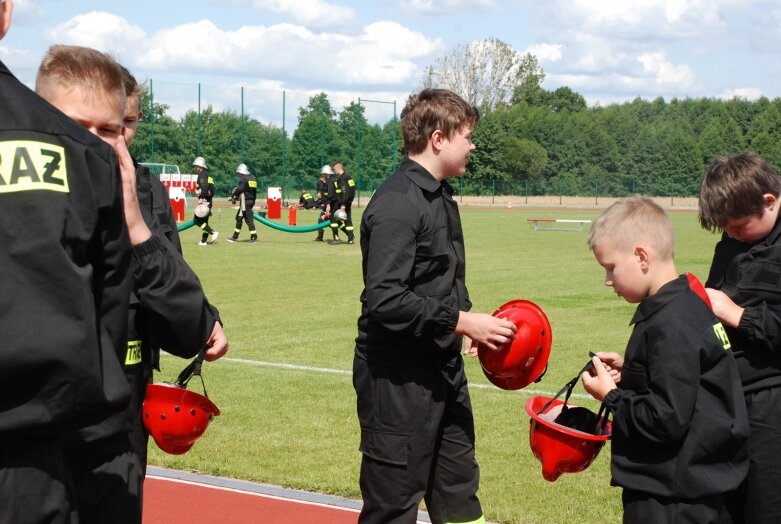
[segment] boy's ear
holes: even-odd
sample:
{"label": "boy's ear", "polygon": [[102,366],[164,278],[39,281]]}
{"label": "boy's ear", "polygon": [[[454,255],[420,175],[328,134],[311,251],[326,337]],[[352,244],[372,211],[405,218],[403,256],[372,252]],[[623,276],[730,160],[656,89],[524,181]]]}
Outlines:
{"label": "boy's ear", "polygon": [[436,129],[432,134],[430,140],[433,148],[436,152],[442,148],[442,144],[445,138],[444,133],[440,129]]}
{"label": "boy's ear", "polygon": [[763,194],[763,199],[764,205],[769,211],[773,211],[774,207],[778,202],[778,197],[771,193]]}
{"label": "boy's ear", "polygon": [[637,245],[634,249],[634,254],[636,258],[640,264],[642,269],[646,269],[648,266],[650,255],[649,251],[647,247],[643,245]]}

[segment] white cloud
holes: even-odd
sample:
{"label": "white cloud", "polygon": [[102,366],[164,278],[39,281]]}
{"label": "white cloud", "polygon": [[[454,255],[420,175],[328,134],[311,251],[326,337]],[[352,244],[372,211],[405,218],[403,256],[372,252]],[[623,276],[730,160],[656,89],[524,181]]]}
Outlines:
{"label": "white cloud", "polygon": [[441,41],[433,40],[393,22],[379,22],[366,26],[357,36],[347,36],[336,33],[314,33],[301,26],[282,24],[266,27],[260,26],[242,27],[234,31],[223,31],[206,19],[194,24],[183,25],[161,31],[152,38],[153,44],[138,56],[137,63],[141,67],[159,71],[181,70],[206,71],[212,74],[230,74],[266,78],[284,78],[303,83],[339,85],[350,84],[407,84],[420,73],[413,59],[431,55],[443,48]]}
{"label": "white cloud", "polygon": [[662,52],[642,53],[637,59],[642,65],[643,71],[653,82],[657,89],[664,91],[680,92],[684,93],[687,92],[696,86],[696,80],[695,75],[691,68],[687,65],[675,65],[669,62]]}
{"label": "white cloud", "polygon": [[328,27],[349,25],[355,23],[357,19],[355,11],[351,8],[320,0],[254,0],[253,5],[257,8],[288,16],[297,22],[314,27]]}
{"label": "white cloud", "polygon": [[743,87],[739,88],[729,89],[724,92],[718,97],[724,99],[730,99],[737,98],[749,100],[755,100],[763,96],[762,90],[758,88],[750,87]]}
{"label": "white cloud", "polygon": [[79,15],[46,31],[44,37],[50,44],[60,44],[79,45],[94,48],[115,54],[120,61],[124,61],[123,57],[131,54],[133,49],[146,44],[146,34],[140,27],[130,24],[126,19],[110,13],[93,11],[85,14]]}
{"label": "white cloud", "polygon": [[543,43],[529,46],[524,53],[528,52],[536,57],[541,62],[555,62],[561,60],[565,47],[563,44],[551,44]]}
{"label": "white cloud", "polygon": [[408,14],[429,15],[439,15],[466,10],[482,10],[494,7],[496,4],[495,0],[399,0],[398,5],[400,11]]}
{"label": "white cloud", "polygon": [[554,0],[549,10],[552,16],[563,21],[569,26],[585,32],[597,32],[602,34],[637,40],[649,38],[670,37],[680,38],[703,34],[723,28],[724,24],[720,14],[720,1],[714,0]]}
{"label": "white cloud", "polygon": [[[645,97],[675,97],[688,96],[699,87],[694,73],[688,65],[676,65],[669,62],[662,52],[650,52],[639,55],[632,67],[627,66],[611,71],[573,73],[569,72],[559,73],[555,72],[547,73],[545,84],[556,87],[565,85],[577,91],[585,93],[598,93],[603,99],[609,95],[614,99],[631,99],[638,96]],[[589,102],[593,103],[597,98],[588,96]]]}

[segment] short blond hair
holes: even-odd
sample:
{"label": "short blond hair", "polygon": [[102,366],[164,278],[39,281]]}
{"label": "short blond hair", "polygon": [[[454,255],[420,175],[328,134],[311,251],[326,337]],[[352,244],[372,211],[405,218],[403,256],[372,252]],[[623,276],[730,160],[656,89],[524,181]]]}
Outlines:
{"label": "short blond hair", "polygon": [[63,45],[55,45],[50,47],[42,60],[36,76],[36,92],[45,99],[50,100],[55,97],[56,90],[61,88],[68,89],[78,87],[85,93],[99,98],[112,96],[115,92],[120,94],[122,110],[124,112],[126,100],[124,82],[124,76],[122,68],[110,55],[88,47]]}
{"label": "short blond hair", "polygon": [[617,201],[601,212],[592,225],[587,240],[587,244],[592,251],[599,245],[607,244],[619,250],[630,250],[639,244],[645,244],[651,247],[664,259],[672,259],[674,255],[674,229],[670,220],[663,208],[649,198],[637,194]]}

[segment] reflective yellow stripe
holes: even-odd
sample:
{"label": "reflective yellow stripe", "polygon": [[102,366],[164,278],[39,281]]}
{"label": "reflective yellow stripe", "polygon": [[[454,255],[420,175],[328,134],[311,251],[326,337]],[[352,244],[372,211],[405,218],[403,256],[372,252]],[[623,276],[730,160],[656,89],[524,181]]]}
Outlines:
{"label": "reflective yellow stripe", "polygon": [[45,190],[65,193],[69,192],[67,167],[64,148],[60,146],[38,141],[12,140],[8,141],[0,141],[0,193],[8,193],[35,190]]}
{"label": "reflective yellow stripe", "polygon": [[142,363],[142,354],[141,347],[142,345],[140,340],[134,340],[128,341],[126,357],[125,361],[125,365],[134,365]]}
{"label": "reflective yellow stripe", "polygon": [[255,181],[249,181],[248,184],[248,186],[252,188],[256,188],[257,186],[257,182]]}
{"label": "reflective yellow stripe", "polygon": [[353,187],[355,186],[355,183],[353,179],[351,179],[347,181],[348,185],[348,186]]}
{"label": "reflective yellow stripe", "polygon": [[723,345],[724,350],[731,350],[731,344],[725,329],[721,323],[713,324],[714,331],[717,337]]}
{"label": "reflective yellow stripe", "polygon": [[466,522],[458,522],[460,523],[450,522],[444,524],[485,524],[485,520],[484,516],[482,516],[477,519],[472,521]]}

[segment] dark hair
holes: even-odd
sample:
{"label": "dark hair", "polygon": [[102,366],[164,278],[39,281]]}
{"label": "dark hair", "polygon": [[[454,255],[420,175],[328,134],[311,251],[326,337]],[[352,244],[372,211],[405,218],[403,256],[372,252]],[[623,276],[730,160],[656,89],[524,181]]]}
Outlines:
{"label": "dark hair", "polygon": [[448,138],[452,138],[456,132],[466,125],[475,126],[479,120],[479,113],[477,108],[471,105],[454,92],[443,89],[425,89],[418,94],[410,96],[401,114],[401,125],[405,149],[407,154],[417,154],[423,152],[431,136],[436,130],[440,130]]}
{"label": "dark hair", "polygon": [[723,230],[729,220],[762,213],[765,203],[762,196],[769,193],[778,197],[781,193],[781,177],[760,157],[752,153],[741,153],[737,155],[716,157],[707,170],[701,184],[699,199],[699,220],[702,227],[710,231]]}

